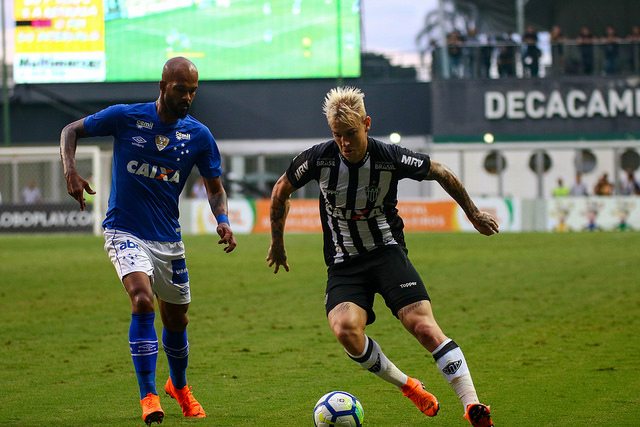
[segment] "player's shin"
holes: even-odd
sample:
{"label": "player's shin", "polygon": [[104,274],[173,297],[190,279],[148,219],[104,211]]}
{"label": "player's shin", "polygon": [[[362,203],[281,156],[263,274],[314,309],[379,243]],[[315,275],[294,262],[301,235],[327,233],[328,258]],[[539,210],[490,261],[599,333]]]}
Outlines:
{"label": "player's shin", "polygon": [[400,388],[407,382],[408,376],[401,371],[385,356],[377,342],[365,335],[365,349],[363,353],[359,355],[354,355],[347,353],[351,359],[360,364],[363,368],[368,370],[384,380],[393,384]]}
{"label": "player's shin", "polygon": [[180,332],[173,332],[163,328],[162,339],[164,350],[167,356],[171,380],[176,389],[181,389],[187,384],[186,371],[188,364],[189,347],[186,329]]}
{"label": "player's shin", "polygon": [[131,322],[129,332],[129,340],[130,350],[140,390],[140,398],[142,399],[149,393],[157,394],[155,380],[155,376],[158,348],[158,341],[154,326],[155,313],[132,313]]}
{"label": "player's shin", "polygon": [[432,354],[440,370],[444,377],[450,384],[460,399],[465,409],[470,404],[479,402],[477,395],[466,360],[459,346],[452,339],[447,339],[435,349]]}

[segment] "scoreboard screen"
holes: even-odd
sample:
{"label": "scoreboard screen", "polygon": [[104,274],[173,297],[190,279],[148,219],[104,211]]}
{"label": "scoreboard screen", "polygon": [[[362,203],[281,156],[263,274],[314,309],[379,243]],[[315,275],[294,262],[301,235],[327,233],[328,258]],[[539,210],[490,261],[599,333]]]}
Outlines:
{"label": "scoreboard screen", "polygon": [[187,57],[197,65],[201,80],[239,80],[356,77],[360,75],[360,0],[14,0],[15,31],[14,78],[16,83],[115,82],[157,81],[163,64],[167,59],[177,56]]}

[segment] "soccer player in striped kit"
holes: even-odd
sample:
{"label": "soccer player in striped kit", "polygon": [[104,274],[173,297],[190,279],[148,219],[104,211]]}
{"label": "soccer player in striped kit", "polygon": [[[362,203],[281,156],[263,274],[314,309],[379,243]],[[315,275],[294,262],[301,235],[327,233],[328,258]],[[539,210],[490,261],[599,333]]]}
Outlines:
{"label": "soccer player in striped kit", "polygon": [[351,359],[384,380],[396,386],[427,416],[435,416],[440,408],[437,399],[425,389],[420,381],[405,374],[386,357],[378,343],[365,334],[365,326],[374,322],[373,300],[376,293],[381,294],[389,308],[405,327],[434,358],[442,374],[460,398],[464,409],[464,417],[474,426],[493,426],[490,409],[479,401],[466,360],[458,344],[444,334],[434,317],[429,296],[421,279],[408,258],[403,233],[403,223],[396,208],[398,180],[406,178],[420,181],[425,179],[437,181],[460,206],[476,229],[486,236],[498,233],[498,224],[492,216],[478,209],[457,177],[445,166],[432,160],[426,155],[370,138],[368,134],[372,121],[366,112],[363,92],[352,87],[337,87],[328,92],[322,106],[334,139],[307,149],[294,158],[289,167],[276,183],[271,195],[271,242],[266,261],[276,274],[281,268],[290,271],[283,239],[290,195],[313,179],[320,187],[320,213],[324,239],[324,256],[328,269],[326,296],[326,310],[330,328]]}
{"label": "soccer player in striped kit", "polygon": [[204,181],[211,210],[218,222],[217,232],[227,254],[235,249],[236,241],[229,224],[226,193],[221,180],[221,158],[215,140],[207,127],[188,114],[198,86],[198,73],[194,64],[185,58],[177,57],[167,61],[163,67],[159,98],[154,102],[125,105],[115,105],[67,125],[61,133],[61,152],[68,193],[79,202],[81,209],[85,208],[84,192],[95,194],[88,183],[76,170],[75,154],[78,138],[111,135],[114,139],[112,182],[107,213],[103,225],[106,250],[130,298],[132,311],[129,333],[130,350],[139,385],[143,421],[147,424],[162,422],[164,415],[156,388],[155,374],[159,340],[154,328],[154,294],[157,299],[163,325],[162,344],[168,360],[170,375],[164,386],[165,393],[177,400],[185,417],[202,418],[207,414],[192,393],[186,377],[189,351],[186,328],[188,323],[187,311],[191,300],[189,279],[179,221],[179,197],[193,167],[197,166]]}

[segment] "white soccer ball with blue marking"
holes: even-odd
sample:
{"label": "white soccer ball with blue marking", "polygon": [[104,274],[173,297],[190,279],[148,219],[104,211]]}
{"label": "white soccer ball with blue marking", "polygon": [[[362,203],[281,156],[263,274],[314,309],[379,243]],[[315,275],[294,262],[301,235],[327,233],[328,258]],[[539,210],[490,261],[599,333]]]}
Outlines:
{"label": "white soccer ball with blue marking", "polygon": [[326,394],[319,399],[314,408],[314,425],[317,427],[328,427],[332,426],[349,427],[362,427],[364,419],[364,411],[361,402],[354,396],[348,392],[340,391],[333,391]]}

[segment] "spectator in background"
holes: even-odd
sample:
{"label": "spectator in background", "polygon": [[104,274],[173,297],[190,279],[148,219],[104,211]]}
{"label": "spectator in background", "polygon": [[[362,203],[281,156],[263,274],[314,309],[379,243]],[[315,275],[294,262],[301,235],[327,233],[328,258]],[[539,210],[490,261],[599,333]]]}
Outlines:
{"label": "spectator in background", "polygon": [[569,196],[570,192],[570,189],[564,184],[563,180],[560,176],[557,180],[557,186],[553,189],[552,194],[553,197],[564,197]]}
{"label": "spectator in background", "polygon": [[631,72],[636,73],[640,73],[640,26],[637,25],[632,26],[630,34],[626,38],[628,43],[629,55],[629,65]]}
{"label": "spectator in background", "polygon": [[455,78],[463,78],[464,76],[462,57],[463,53],[463,46],[464,40],[461,34],[457,29],[447,35],[447,48],[449,63],[450,77]]}
{"label": "spectator in background", "polygon": [[636,179],[634,175],[634,171],[629,168],[626,172],[626,179],[621,183],[619,193],[622,195],[640,195],[640,184]]}
{"label": "spectator in background", "polygon": [[42,201],[42,196],[41,191],[34,179],[32,180],[22,189],[22,198],[24,204],[34,204],[38,203]]}
{"label": "spectator in background", "polygon": [[524,75],[527,77],[538,77],[539,73],[539,62],[541,55],[541,50],[537,47],[538,40],[538,36],[537,32],[533,26],[529,25],[526,29],[522,39],[525,46],[522,58],[522,63],[524,71]]}
{"label": "spectator in background", "polygon": [[492,35],[479,35],[480,45],[479,49],[480,57],[479,76],[483,78],[490,78],[490,71],[492,63],[492,59],[495,48],[495,37]]}
{"label": "spectator in background", "polygon": [[203,178],[202,177],[198,177],[198,178],[194,183],[191,189],[191,193],[190,194],[192,198],[201,199],[207,199],[208,197],[206,189]]}
{"label": "spectator in background", "polygon": [[587,188],[582,181],[582,177],[581,173],[576,173],[575,181],[570,191],[570,195],[573,196],[588,196],[588,193]]}
{"label": "spectator in background", "polygon": [[473,78],[478,76],[479,44],[479,36],[475,27],[469,27],[467,31],[466,39],[463,50],[464,76]]}
{"label": "spectator in background", "polygon": [[558,25],[554,25],[550,33],[551,52],[552,58],[552,74],[556,76],[564,74],[565,66],[564,47],[565,39],[564,35],[560,26]]}
{"label": "spectator in background", "polygon": [[515,76],[515,45],[509,34],[504,34],[498,41],[498,55],[497,60],[498,72],[500,77],[511,77]]}
{"label": "spectator in background", "polygon": [[608,180],[608,173],[604,172],[600,177],[596,183],[594,187],[594,195],[601,196],[609,196],[613,195],[613,191],[614,187],[612,183]]}
{"label": "spectator in background", "polygon": [[593,74],[594,70],[594,37],[590,29],[586,26],[581,26],[577,40],[580,53],[582,74],[587,75]]}
{"label": "spectator in background", "polygon": [[620,40],[617,35],[614,26],[608,25],[605,31],[606,34],[604,38],[602,47],[604,52],[604,73],[607,75],[614,75],[618,73],[619,44]]}

